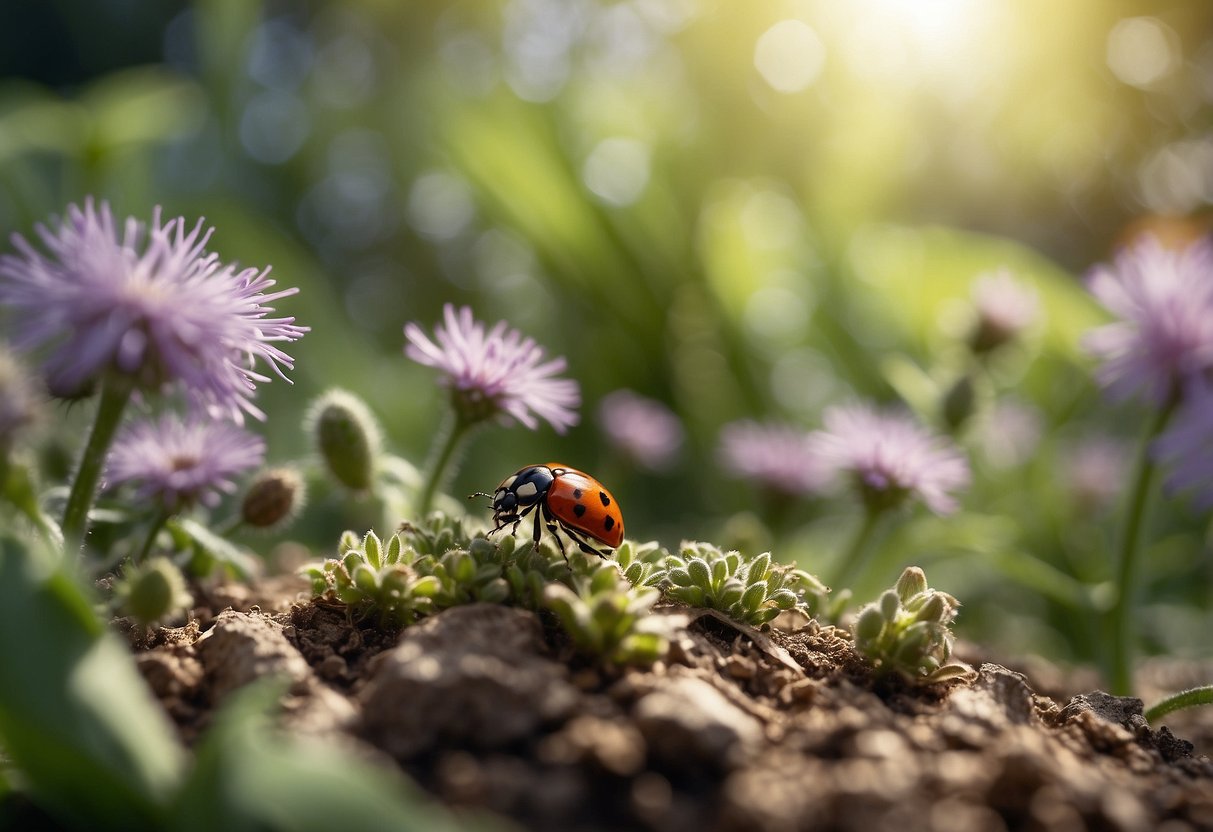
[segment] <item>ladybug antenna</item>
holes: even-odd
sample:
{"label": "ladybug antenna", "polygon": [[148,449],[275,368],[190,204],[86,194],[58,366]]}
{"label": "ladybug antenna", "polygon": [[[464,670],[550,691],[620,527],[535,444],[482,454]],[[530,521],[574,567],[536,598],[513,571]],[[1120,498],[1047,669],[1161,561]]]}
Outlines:
{"label": "ladybug antenna", "polygon": [[492,498],[493,495],[483,492],[475,492],[468,495],[466,499],[472,499],[476,497],[487,497]]}

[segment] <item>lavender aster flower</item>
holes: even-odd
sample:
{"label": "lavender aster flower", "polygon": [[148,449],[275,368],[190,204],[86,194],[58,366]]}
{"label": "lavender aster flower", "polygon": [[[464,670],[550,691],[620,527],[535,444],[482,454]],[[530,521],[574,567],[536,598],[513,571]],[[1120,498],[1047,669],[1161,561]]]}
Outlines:
{"label": "lavender aster flower", "polygon": [[213,231],[200,220],[190,230],[182,217],[163,222],[157,208],[150,228],[129,217],[120,231],[107,204],[86,200],[82,210],[73,204],[56,228],[37,227],[46,255],[17,234],[12,239],[18,254],[0,257],[0,303],[16,311],[16,348],[50,347],[45,369],[50,390],[70,398],[88,392],[107,371],[126,375],[139,389],[156,390],[178,381],[197,405],[241,422],[244,413],[265,418],[251,402],[257,383],[270,380],[252,369],[254,359],[261,358],[280,377],[294,362],[272,342],[297,340],[308,328],[294,325],[294,318],[269,318],[271,302],[296,293],[296,288],[270,293],[269,270],[225,265],[205,249]]}
{"label": "lavender aster flower", "polygon": [[1206,382],[1195,385],[1187,391],[1183,404],[1176,413],[1171,425],[1153,444],[1151,451],[1154,456],[1169,466],[1170,474],[1166,481],[1167,490],[1174,492],[1192,492],[1197,505],[1204,509],[1213,508],[1213,388]]}
{"label": "lavender aster flower", "polygon": [[988,352],[1014,339],[1035,322],[1039,312],[1039,303],[1036,293],[1031,287],[1014,277],[1010,270],[1005,268],[980,276],[973,285],[972,298],[977,319],[970,341],[974,351],[981,353]]}
{"label": "lavender aster flower", "polygon": [[544,351],[535,342],[501,321],[486,331],[484,324],[474,320],[471,309],[444,306],[444,324],[437,325],[433,341],[414,323],[407,324],[404,331],[409,342],[405,351],[407,356],[418,363],[438,369],[443,375],[442,381],[451,391],[452,401],[461,421],[472,425],[499,416],[514,419],[531,429],[537,429],[540,418],[548,421],[559,434],[578,422],[576,410],[580,403],[579,387],[575,381],[554,377],[567,367],[563,357],[544,362]]}
{"label": "lavender aster flower", "polygon": [[1096,377],[1114,400],[1125,400],[1137,394],[1156,404],[1162,404],[1187,381],[1213,365],[1213,246],[1201,241],[1181,251],[1167,249],[1151,236],[1120,252],[1113,266],[1096,266],[1087,278],[1090,289],[1099,301],[1122,320],[1099,327],[1085,335],[1084,344],[1091,353],[1104,361]]}
{"label": "lavender aster flower", "polygon": [[118,435],[107,459],[107,482],[112,486],[129,482],[135,484],[137,500],[153,502],[171,513],[198,502],[210,505],[217,503],[221,493],[230,493],[235,490],[234,477],[263,463],[266,445],[262,438],[226,421],[208,421],[196,416],[184,419],[174,414],[168,414],[155,421],[137,421],[126,426]]}
{"label": "lavender aster flower", "polygon": [[868,406],[853,405],[829,408],[823,416],[825,430],[815,432],[811,438],[813,448],[831,473],[851,476],[865,502],[874,509],[889,508],[912,498],[919,499],[936,514],[952,513],[958,505],[952,493],[968,485],[970,478],[968,464],[960,450],[947,438],[933,434],[904,414],[878,411]]}
{"label": "lavender aster flower", "polygon": [[820,457],[814,452],[807,432],[790,426],[765,424],[747,420],[725,425],[720,434],[719,456],[722,466],[734,476],[752,481],[775,492],[792,496],[810,495],[819,492],[828,481],[829,473],[823,466]]}
{"label": "lavender aster flower", "polygon": [[610,443],[640,466],[651,471],[661,471],[670,468],[677,459],[684,439],[684,430],[678,417],[660,402],[638,395],[632,391],[621,389],[608,394],[600,403],[598,414],[601,425]]}

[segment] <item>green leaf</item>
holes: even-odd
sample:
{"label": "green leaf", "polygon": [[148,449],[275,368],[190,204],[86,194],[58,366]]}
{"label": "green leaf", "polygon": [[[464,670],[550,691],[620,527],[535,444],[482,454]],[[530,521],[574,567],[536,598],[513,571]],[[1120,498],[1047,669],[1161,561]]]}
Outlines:
{"label": "green leaf", "polygon": [[680,587],[674,587],[667,591],[667,595],[671,598],[696,607],[705,605],[706,595],[703,589],[697,586],[688,586]]}
{"label": "green leaf", "polygon": [[343,555],[347,552],[358,550],[360,547],[360,539],[354,531],[350,530],[346,530],[342,534],[339,540],[338,547],[338,554]]}
{"label": "green leaf", "polygon": [[771,556],[769,552],[765,552],[755,557],[749,564],[746,571],[746,583],[752,585],[759,581],[765,581],[770,568],[771,560]]}
{"label": "green leaf", "polygon": [[753,612],[757,610],[766,598],[767,585],[765,581],[759,581],[746,589],[740,600],[740,604],[743,609],[748,612]]}
{"label": "green leaf", "polygon": [[261,563],[255,556],[212,531],[206,526],[191,518],[179,517],[167,522],[169,527],[187,535],[198,549],[226,566],[242,580],[247,581],[257,576],[261,571]]}
{"label": "green leaf", "polygon": [[688,567],[687,568],[674,568],[669,571],[668,576],[671,582],[679,587],[688,587],[697,584]]}
{"label": "green leaf", "polygon": [[366,560],[373,568],[377,570],[381,568],[383,564],[381,555],[382,553],[381,541],[374,531],[368,531],[364,538],[362,546]]}
{"label": "green leaf", "polygon": [[712,575],[712,570],[705,560],[696,557],[691,559],[687,563],[686,570],[689,574],[691,583],[708,591],[713,586]]}
{"label": "green leaf", "polygon": [[651,664],[664,656],[668,650],[669,645],[667,640],[661,635],[654,633],[634,633],[624,638],[615,652],[616,660],[622,663],[644,665]]}
{"label": "green leaf", "polygon": [[152,699],[125,646],[94,617],[91,601],[66,572],[37,570],[32,552],[10,537],[0,539],[0,742],[28,780],[31,793],[46,810],[81,829],[159,829],[162,805],[181,780],[185,755],[159,705]]}
{"label": "green leaf", "polygon": [[798,599],[795,593],[786,589],[782,589],[773,593],[769,596],[769,600],[774,603],[779,610],[787,610],[796,606]]}
{"label": "green leaf", "polygon": [[441,583],[435,576],[426,576],[417,580],[411,587],[411,594],[421,597],[432,597],[438,594],[441,589]]}
{"label": "green leaf", "polygon": [[403,546],[400,534],[393,534],[389,539],[385,559],[386,564],[391,565],[399,563],[401,559]]}

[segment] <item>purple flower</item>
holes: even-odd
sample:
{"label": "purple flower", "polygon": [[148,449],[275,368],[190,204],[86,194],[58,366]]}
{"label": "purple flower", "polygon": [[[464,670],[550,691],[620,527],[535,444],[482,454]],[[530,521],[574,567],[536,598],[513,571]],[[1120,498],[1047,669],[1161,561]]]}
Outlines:
{"label": "purple flower", "polygon": [[531,429],[537,429],[540,418],[548,421],[559,434],[578,422],[576,410],[580,403],[579,387],[576,381],[554,377],[567,367],[563,357],[544,362],[544,351],[535,342],[500,321],[487,331],[482,323],[474,320],[471,309],[448,304],[444,306],[444,324],[437,325],[433,342],[415,323],[406,324],[404,332],[409,342],[405,351],[407,356],[418,363],[438,369],[443,375],[442,381],[451,391],[453,403],[461,420],[470,425],[499,416],[511,417]]}
{"label": "purple flower", "polygon": [[1096,266],[1087,277],[1089,288],[1100,302],[1122,320],[1099,327],[1085,335],[1084,346],[1103,362],[1096,376],[1114,400],[1124,400],[1138,394],[1157,404],[1163,403],[1191,378],[1213,365],[1213,247],[1203,240],[1181,251],[1166,249],[1154,238],[1149,237],[1118,253],[1114,266]]}
{"label": "purple flower", "polygon": [[18,254],[0,257],[0,303],[16,311],[17,348],[51,347],[45,368],[49,388],[58,395],[73,397],[88,392],[105,373],[113,371],[130,377],[139,389],[155,391],[178,382],[196,404],[213,413],[242,421],[244,413],[265,418],[251,402],[257,383],[270,380],[251,368],[256,357],[265,361],[280,378],[294,361],[272,342],[296,340],[308,330],[288,318],[269,318],[269,303],[297,292],[296,288],[266,294],[276,283],[268,277],[269,270],[225,265],[205,249],[213,230],[199,221],[189,230],[182,217],[163,222],[157,208],[150,228],[129,217],[120,232],[106,202],[97,209],[90,198],[81,209],[72,204],[56,229],[37,226],[46,256],[18,234],[12,238]]}
{"label": "purple flower", "polygon": [[1032,288],[1014,277],[1010,270],[1005,268],[980,276],[975,282],[972,289],[972,297],[977,320],[971,339],[972,348],[978,352],[987,352],[1012,340],[1036,321],[1039,311],[1038,297]]}
{"label": "purple flower", "polygon": [[776,492],[792,496],[803,496],[818,493],[828,481],[828,471],[823,468],[821,460],[812,448],[809,433],[791,426],[760,423],[748,420],[726,424],[720,433],[719,456],[722,466],[735,477],[749,480]]}
{"label": "purple flower", "polygon": [[1170,426],[1153,444],[1151,451],[1154,457],[1170,467],[1170,474],[1166,481],[1167,490],[1174,492],[1192,492],[1197,505],[1203,509],[1213,508],[1213,388],[1207,382],[1194,385],[1187,391],[1182,405],[1176,413]]}
{"label": "purple flower", "polygon": [[952,513],[958,504],[952,493],[967,486],[970,479],[969,467],[963,454],[949,439],[933,434],[915,422],[908,414],[878,411],[865,405],[830,407],[823,416],[825,430],[815,432],[810,439],[815,451],[832,474],[850,476],[867,504],[874,509],[890,508],[912,498],[919,499],[936,514]]}
{"label": "purple flower", "polygon": [[609,394],[601,401],[598,412],[599,420],[610,443],[640,466],[651,471],[667,470],[676,462],[684,439],[684,431],[680,420],[664,404],[621,388]]}
{"label": "purple flower", "polygon": [[230,493],[235,490],[234,476],[263,464],[266,444],[263,439],[230,422],[205,420],[200,415],[184,419],[174,414],[166,414],[156,421],[135,421],[123,428],[107,456],[106,483],[113,486],[129,482],[134,484],[136,500],[155,503],[167,511],[174,512],[198,502],[210,505],[217,503],[221,493]]}

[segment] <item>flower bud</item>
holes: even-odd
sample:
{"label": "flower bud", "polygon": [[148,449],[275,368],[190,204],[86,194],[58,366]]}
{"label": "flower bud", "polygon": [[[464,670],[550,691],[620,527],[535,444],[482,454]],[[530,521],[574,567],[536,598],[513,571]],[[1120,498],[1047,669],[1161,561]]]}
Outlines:
{"label": "flower bud", "polygon": [[167,558],[157,557],[131,569],[115,587],[119,602],[119,610],[146,627],[183,611],[193,601],[186,588],[184,579],[178,567]]}
{"label": "flower bud", "polygon": [[916,614],[916,620],[921,621],[939,623],[945,623],[950,617],[950,611],[945,598],[942,594],[937,592],[931,594]]}
{"label": "flower bud", "polygon": [[306,488],[303,478],[292,468],[277,468],[261,472],[250,485],[241,505],[241,518],[244,523],[255,528],[268,530],[285,526],[297,516],[305,500]]}
{"label": "flower bud", "polygon": [[330,474],[341,484],[354,491],[366,491],[372,487],[381,441],[379,426],[362,400],[343,390],[332,390],[320,397],[313,406],[308,419],[309,431]]}
{"label": "flower bud", "polygon": [[925,591],[929,586],[924,571],[915,565],[905,569],[896,583],[896,593],[903,602],[907,601],[914,596]]}
{"label": "flower bud", "polygon": [[859,613],[854,626],[854,633],[856,641],[861,644],[873,641],[878,638],[885,624],[885,619],[880,610],[874,606],[869,605]]}
{"label": "flower bud", "polygon": [[878,603],[880,612],[886,621],[893,621],[900,606],[900,599],[897,592],[890,590],[886,590],[882,595]]}
{"label": "flower bud", "polygon": [[975,384],[972,376],[966,374],[960,378],[948,389],[943,398],[941,410],[944,423],[949,430],[954,432],[958,430],[968,421],[975,411],[977,398]]}

